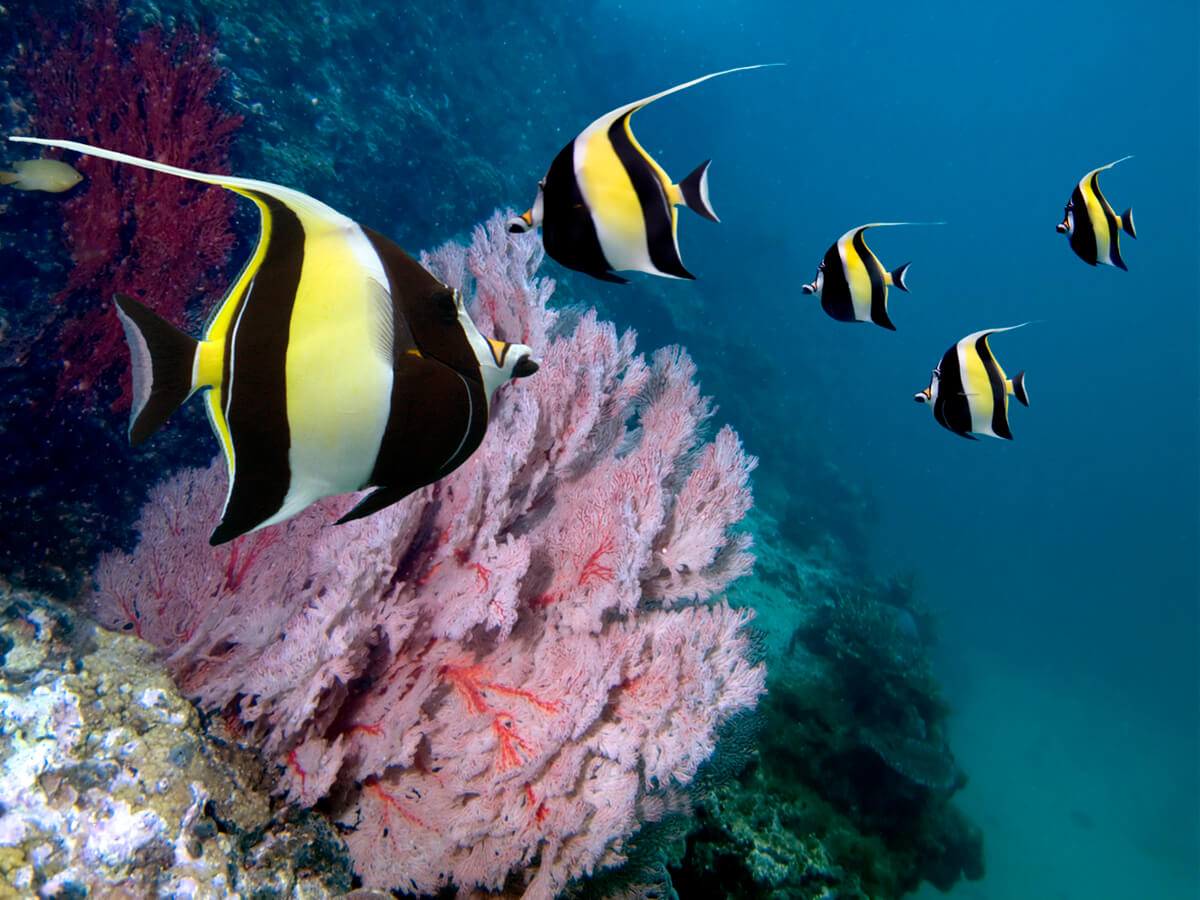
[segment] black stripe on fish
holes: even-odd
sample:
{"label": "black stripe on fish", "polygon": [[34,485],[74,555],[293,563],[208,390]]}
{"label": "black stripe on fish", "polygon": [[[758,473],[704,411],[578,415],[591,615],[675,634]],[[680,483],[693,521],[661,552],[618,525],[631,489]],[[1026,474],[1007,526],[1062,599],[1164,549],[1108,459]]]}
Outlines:
{"label": "black stripe on fish", "polygon": [[936,420],[948,430],[968,438],[972,429],[971,409],[963,380],[958,358],[958,345],[954,344],[944,355],[938,369],[940,373],[938,395],[933,411]]}
{"label": "black stripe on fish", "polygon": [[641,209],[648,251],[652,265],[662,273],[688,279],[695,278],[683,265],[678,252],[672,221],[672,209],[658,176],[629,136],[626,125],[632,110],[612,123],[607,132],[609,141],[631,181]]}
{"label": "black stripe on fish", "polygon": [[1095,231],[1084,196],[1078,184],[1073,191],[1071,200],[1073,213],[1074,228],[1070,236],[1070,244],[1073,250],[1086,262],[1092,265],[1096,265],[1098,260],[1098,249]]}
{"label": "black stripe on fish", "polygon": [[547,254],[564,266],[593,276],[599,279],[619,283],[627,283],[625,279],[611,273],[611,265],[604,255],[591,215],[578,184],[574,170],[575,140],[563,148],[553,161],[547,173],[543,190],[543,214],[542,231],[543,245]]}
{"label": "black stripe on fish", "polygon": [[1127,267],[1124,263],[1119,248],[1120,221],[1100,190],[1098,182],[1099,172],[1095,172],[1090,179],[1090,187],[1096,198],[1105,220],[1105,226],[1108,230],[1109,238],[1109,260],[1114,266],[1127,271]]}
{"label": "black stripe on fish", "polygon": [[873,323],[895,331],[895,327],[888,316],[886,307],[887,295],[887,286],[884,278],[885,274],[882,265],[865,244],[864,230],[860,229],[852,238],[852,246],[862,262],[869,276],[871,293],[870,300],[870,316]]}
{"label": "black stripe on fish", "polygon": [[256,192],[254,197],[266,207],[271,239],[251,286],[235,314],[235,324],[230,327],[226,349],[226,374],[222,402],[234,455],[234,478],[222,520],[209,541],[217,545],[251,530],[280,511],[292,480],[289,462],[290,430],[287,414],[286,364],[290,321],[301,275],[305,234],[299,218],[275,197]]}
{"label": "black stripe on fish", "polygon": [[485,387],[481,379],[473,379],[433,358],[409,354],[398,361],[394,371],[389,418],[372,474],[372,484],[380,486],[339,521],[345,522],[371,514],[444,476],[465,461],[479,446],[485,435],[488,422],[488,405]]}
{"label": "black stripe on fish", "polygon": [[460,321],[454,291],[427,272],[413,257],[379,233],[363,228],[379,257],[388,277],[396,327],[392,390],[388,420],[371,476],[371,484],[385,488],[351,511],[350,518],[357,518],[398,500],[455,468],[479,446],[486,432],[489,408],[478,360]]}
{"label": "black stripe on fish", "polygon": [[394,357],[399,361],[413,346],[424,355],[433,357],[460,371],[478,373],[478,360],[459,319],[459,313],[454,291],[431,274],[412,256],[384,236],[366,227],[361,228],[370,241],[388,277],[388,289],[393,305],[393,319],[396,336],[394,343]]}
{"label": "black stripe on fish", "polygon": [[845,267],[838,250],[838,245],[836,242],[826,253],[824,259],[824,277],[822,286],[821,301],[822,307],[828,315],[838,321],[851,322],[856,321],[855,312]]}
{"label": "black stripe on fish", "polygon": [[973,350],[979,356],[988,377],[993,406],[991,422],[991,429],[999,437],[1011,440],[1012,436],[1007,419],[1007,390],[1004,376],[987,343],[990,332],[977,339]]}

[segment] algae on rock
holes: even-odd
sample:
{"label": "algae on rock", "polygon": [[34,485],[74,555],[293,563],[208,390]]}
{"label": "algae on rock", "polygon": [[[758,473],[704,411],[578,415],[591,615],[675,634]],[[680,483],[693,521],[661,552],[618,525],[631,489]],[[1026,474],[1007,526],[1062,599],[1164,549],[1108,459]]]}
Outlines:
{"label": "algae on rock", "polygon": [[323,898],[349,891],[351,878],[344,844],[325,820],[312,814],[295,814],[273,802],[261,785],[261,764],[252,753],[209,734],[196,709],[181,696],[154,657],[153,648],[137,638],[103,630],[66,607],[0,583],[0,897],[56,897]]}

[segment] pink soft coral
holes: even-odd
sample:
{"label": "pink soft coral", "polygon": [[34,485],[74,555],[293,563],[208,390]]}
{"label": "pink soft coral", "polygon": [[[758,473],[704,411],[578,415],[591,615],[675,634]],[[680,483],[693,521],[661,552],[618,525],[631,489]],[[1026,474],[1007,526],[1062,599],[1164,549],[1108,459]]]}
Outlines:
{"label": "pink soft coral", "polygon": [[[122,330],[111,301],[116,290],[131,294],[183,328],[196,302],[215,299],[234,240],[233,221],[235,199],[226,191],[210,190],[176,177],[87,157],[75,163],[88,180],[63,201],[64,240],[74,263],[56,303],[85,300],[74,304],[59,333],[64,365],[57,392],[89,399],[105,374],[125,358]],[[117,2],[82,2],[73,29],[45,21],[18,61],[35,100],[34,129],[43,137],[67,138],[179,166],[217,173],[227,172],[231,139],[243,120],[222,110],[212,99],[226,73],[217,63],[213,38],[181,26],[170,32],[157,25],[128,36]],[[128,404],[127,391],[117,402]]]}
{"label": "pink soft coral", "polygon": [[474,293],[472,314],[483,331],[545,349],[537,377],[500,392],[485,443],[461,470],[369,519],[334,528],[327,524],[352,501],[326,501],[284,525],[211,549],[205,537],[223,497],[218,469],[183,472],[156,488],[141,518],[142,544],[132,556],[108,555],[98,569],[93,605],[105,623],[134,630],[161,648],[175,677],[191,695],[241,722],[282,765],[278,789],[304,805],[330,795],[365,885],[428,892],[448,883],[496,890],[518,873],[530,898],[550,898],[571,879],[620,861],[622,841],[675,802],[713,748],[715,729],[734,712],[752,707],[763,688],[764,667],[750,663],[743,627],[752,615],[710,599],[752,565],[747,536],[729,533],[751,504],[748,476],[755,464],[728,427],[704,445],[698,434],[711,409],[693,382],[694,366],[679,347],[657,352],[649,364],[634,352],[634,337],[586,313],[568,330],[546,304],[554,284],[533,276],[542,255],[535,238],[509,238],[499,214],[476,231],[469,251],[452,244],[423,260],[444,281]]}

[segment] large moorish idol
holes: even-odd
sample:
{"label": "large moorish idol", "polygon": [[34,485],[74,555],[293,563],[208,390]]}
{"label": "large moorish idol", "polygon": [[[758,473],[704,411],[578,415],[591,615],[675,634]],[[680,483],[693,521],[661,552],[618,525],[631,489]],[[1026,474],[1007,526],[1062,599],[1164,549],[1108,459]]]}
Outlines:
{"label": "large moorish idol", "polygon": [[715,222],[719,221],[709,201],[707,175],[710,159],[699,166],[676,185],[662,168],[642,147],[631,132],[631,115],[651,102],[720,75],[778,64],[766,64],[736,68],[706,75],[620,107],[594,121],[560,151],[541,180],[532,208],[509,220],[509,232],[519,233],[540,226],[546,253],[563,265],[605,281],[627,282],[612,272],[632,270],[661,276],[688,279],[694,278],[681,261],[677,238],[677,206],[682,205]]}
{"label": "large moorish idol", "polygon": [[1016,329],[1030,323],[980,331],[964,337],[948,350],[932,373],[930,386],[914,395],[914,401],[931,404],[936,422],[960,436],[972,439],[974,433],[1012,440],[1008,419],[1008,395],[1013,395],[1025,406],[1029,406],[1024,370],[1009,380],[989,347],[988,339],[993,334]]}
{"label": "large moorish idol", "polygon": [[1127,156],[1089,172],[1075,187],[1064,211],[1064,220],[1056,226],[1057,232],[1068,234],[1070,246],[1079,257],[1091,265],[1109,265],[1128,270],[1120,254],[1119,235],[1122,230],[1137,239],[1131,207],[1118,218],[1101,192],[1098,182],[1099,173],[1131,158]]}
{"label": "large moorish idol", "polygon": [[413,257],[386,238],[300,191],[262,181],[194,172],[74,142],[13,137],[19,141],[60,148],[223,187],[252,200],[260,213],[260,234],[252,255],[197,341],[137,301],[121,294],[115,299],[133,360],[133,403],[128,434],[133,445],[144,441],[194,392],[205,389],[208,414],[228,466],[229,486],[222,519],[209,540],[215,545],[291,517],[322,497],[373,487],[377,488],[339,521],[349,521],[377,511],[453,471],[471,455],[485,437],[492,394],[499,385],[537,370],[530,347],[484,338],[467,313],[462,296],[432,276]]}

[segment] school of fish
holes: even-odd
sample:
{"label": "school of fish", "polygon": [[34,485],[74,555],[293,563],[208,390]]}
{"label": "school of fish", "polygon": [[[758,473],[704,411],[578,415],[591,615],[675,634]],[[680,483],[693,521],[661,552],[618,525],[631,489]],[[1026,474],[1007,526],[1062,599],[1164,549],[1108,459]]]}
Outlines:
{"label": "school of fish", "polygon": [[[80,153],[218,186],[252,200],[259,214],[260,232],[254,251],[199,338],[188,335],[139,302],[121,293],[114,300],[130,350],[134,391],[128,436],[134,445],[148,439],[190,395],[203,391],[208,415],[226,464],[229,485],[222,518],[210,537],[214,545],[285,520],[325,496],[373,488],[340,522],[367,516],[454,471],[484,440],[493,393],[509,380],[533,375],[538,367],[534,347],[487,338],[474,326],[461,294],[439,281],[400,247],[314,198],[288,187],[247,178],[201,173],[71,141],[14,136],[10,140]],[[757,64],[711,73],[619,107],[593,121],[552,159],[530,209],[508,221],[513,234],[539,228],[546,254],[564,266],[607,282],[626,282],[617,272],[634,271],[671,278],[692,279],[679,254],[676,207],[683,206],[714,222],[719,221],[709,198],[708,159],[676,184],[635,139],[631,115],[654,101],[721,75],[765,67]],[[990,349],[989,337],[1023,325],[978,330],[949,347],[914,400],[930,405],[936,423],[967,439],[981,434],[1010,440],[1008,396],[1028,406],[1024,371],[1009,379]],[[905,291],[909,262],[889,271],[866,245],[864,232],[873,227],[946,223],[874,222],[850,229],[828,248],[804,294],[817,296],[826,314],[841,322],[868,322],[895,331],[888,309],[888,287]],[[1131,208],[1118,217],[1100,191],[1098,175],[1129,156],[1089,172],[1076,184],[1057,229],[1084,262],[1127,269],[1119,245],[1120,231],[1136,238]],[[20,161],[0,181],[17,189],[63,193],[83,177],[66,163],[51,158]]]}

